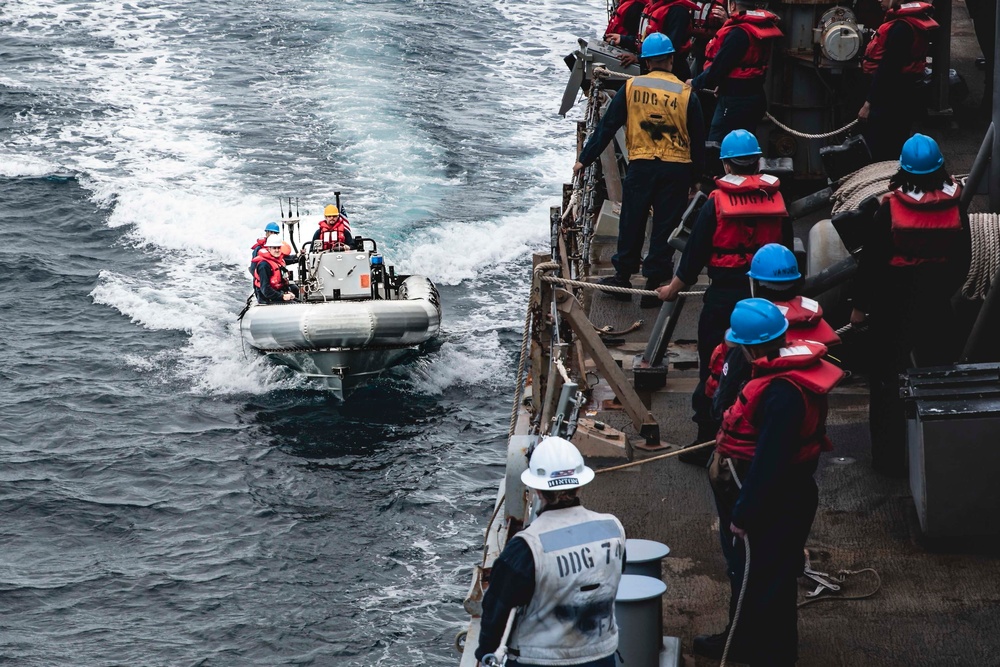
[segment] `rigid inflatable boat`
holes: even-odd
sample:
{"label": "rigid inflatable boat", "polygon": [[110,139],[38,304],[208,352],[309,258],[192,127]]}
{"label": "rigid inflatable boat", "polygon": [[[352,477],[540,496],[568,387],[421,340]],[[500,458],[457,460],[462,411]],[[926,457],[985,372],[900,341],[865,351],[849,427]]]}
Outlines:
{"label": "rigid inflatable boat", "polygon": [[[427,277],[397,275],[392,266],[386,266],[374,240],[355,236],[353,247],[324,250],[306,244],[295,262],[286,267],[288,280],[300,287],[298,300],[276,304],[259,304],[252,298],[241,319],[241,332],[248,344],[276,361],[312,378],[320,379],[341,399],[360,383],[378,376],[381,372],[414,356],[420,346],[435,337],[439,330],[441,313],[439,295],[433,283]],[[294,238],[299,219],[290,217],[282,221],[288,239]]]}

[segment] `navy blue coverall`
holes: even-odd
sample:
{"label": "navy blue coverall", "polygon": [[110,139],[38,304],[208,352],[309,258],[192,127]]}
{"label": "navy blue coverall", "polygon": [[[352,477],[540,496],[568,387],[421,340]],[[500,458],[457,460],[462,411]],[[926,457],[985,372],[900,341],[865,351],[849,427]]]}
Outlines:
{"label": "navy blue coverall", "polygon": [[[669,235],[677,225],[688,203],[688,194],[702,168],[704,156],[704,127],[700,104],[696,95],[691,94],[686,116],[692,163],[680,163],[646,159],[630,161],[624,181],[617,251],[611,260],[619,276],[627,277],[639,271],[641,262],[642,275],[649,280],[659,282],[668,280],[673,274],[673,250],[668,243]],[[610,103],[596,130],[581,152],[579,160],[585,167],[596,160],[627,120],[626,86],[622,86]],[[641,255],[645,237],[646,222],[651,205],[653,209],[651,237],[648,252],[644,260]]]}

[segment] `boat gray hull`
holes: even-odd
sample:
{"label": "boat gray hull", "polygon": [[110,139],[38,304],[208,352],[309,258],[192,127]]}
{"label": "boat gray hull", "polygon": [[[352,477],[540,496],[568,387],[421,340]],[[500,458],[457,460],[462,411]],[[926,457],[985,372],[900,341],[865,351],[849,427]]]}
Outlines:
{"label": "boat gray hull", "polygon": [[248,344],[279,362],[309,377],[320,379],[341,398],[358,384],[407,359],[418,347],[436,336],[440,327],[440,301],[434,284],[423,276],[410,276],[401,283],[398,299],[382,300],[313,302],[250,306],[242,321],[241,330]]}

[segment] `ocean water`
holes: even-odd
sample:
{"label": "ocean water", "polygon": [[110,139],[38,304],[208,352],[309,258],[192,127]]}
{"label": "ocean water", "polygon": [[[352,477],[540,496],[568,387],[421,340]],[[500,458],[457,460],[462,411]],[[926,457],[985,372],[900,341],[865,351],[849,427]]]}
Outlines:
{"label": "ocean water", "polygon": [[[0,663],[15,665],[420,665],[454,663],[453,638],[467,621],[461,607],[500,477],[531,252],[547,246],[547,217],[573,162],[574,123],[555,115],[567,73],[560,57],[601,26],[605,4],[597,0],[392,0],[156,0],[6,0],[0,7],[0,214],[9,277],[0,296],[0,329],[8,357],[0,372]],[[235,319],[251,287],[246,270],[250,247],[267,221],[279,218],[278,197],[296,197],[307,220],[315,220],[339,190],[356,232],[379,239],[388,261],[404,272],[426,274],[440,286],[444,309],[442,337],[432,353],[358,391],[345,404],[243,346]]]}

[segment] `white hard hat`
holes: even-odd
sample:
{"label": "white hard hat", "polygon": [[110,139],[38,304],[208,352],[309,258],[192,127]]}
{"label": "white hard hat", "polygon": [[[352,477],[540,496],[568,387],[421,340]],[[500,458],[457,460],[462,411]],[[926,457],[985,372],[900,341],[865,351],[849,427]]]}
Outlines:
{"label": "white hard hat", "polygon": [[264,247],[281,247],[283,242],[279,235],[275,234],[268,237],[264,244]]}
{"label": "white hard hat", "polygon": [[593,480],[595,474],[593,470],[585,465],[583,457],[573,444],[561,437],[547,437],[538,444],[531,456],[528,469],[522,472],[521,479],[526,486],[539,490],[554,491],[581,487]]}

